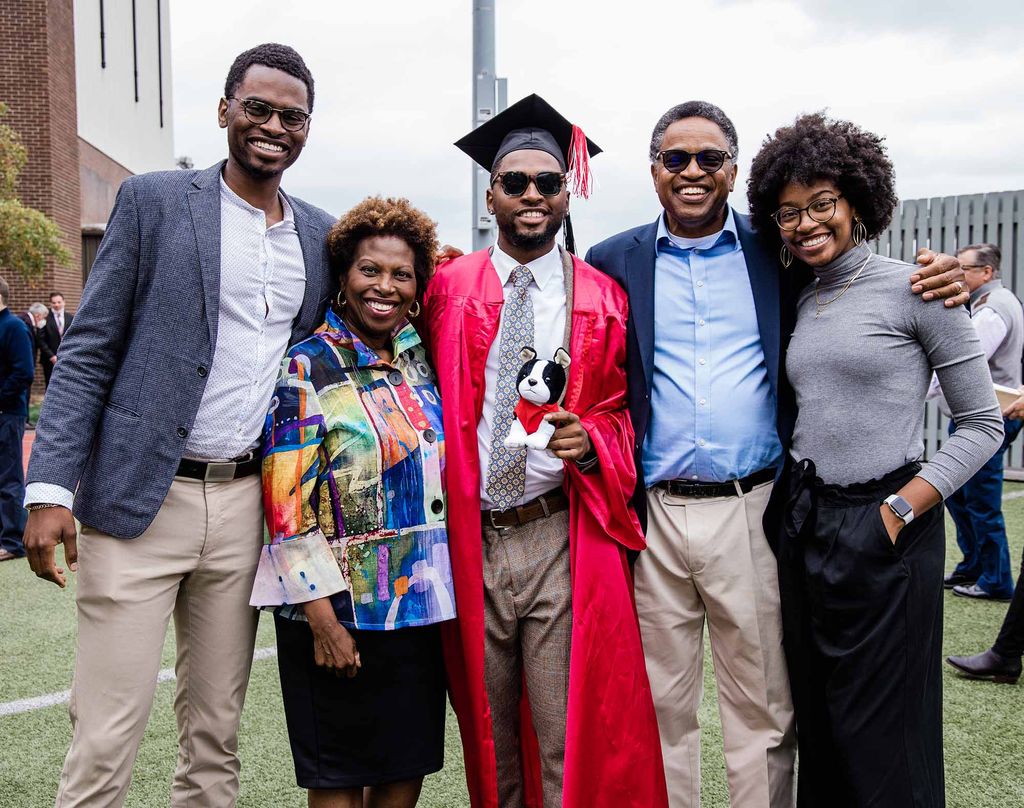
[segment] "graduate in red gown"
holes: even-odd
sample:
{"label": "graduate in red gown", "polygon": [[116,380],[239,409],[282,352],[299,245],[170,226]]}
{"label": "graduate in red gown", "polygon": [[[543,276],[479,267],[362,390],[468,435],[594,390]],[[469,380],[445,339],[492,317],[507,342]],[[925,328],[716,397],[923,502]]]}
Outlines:
{"label": "graduate in red gown", "polygon": [[[629,501],[634,486],[633,433],[626,410],[626,295],[613,281],[555,244],[558,231],[567,218],[570,182],[585,193],[589,184],[588,157],[600,150],[538,96],[528,96],[456,144],[493,174],[487,202],[498,223],[497,245],[440,266],[427,291],[424,306],[443,409],[448,475],[449,539],[459,618],[446,625],[445,653],[452,700],[461,728],[469,790],[473,808],[666,808],[667,800],[656,719],[645,668],[626,551],[644,549],[644,538]],[[500,448],[514,414],[508,388],[508,367],[520,368],[519,351],[528,343],[545,359],[561,346],[571,355],[563,413],[545,416],[557,424],[547,451]],[[525,288],[515,281],[530,269]]]}

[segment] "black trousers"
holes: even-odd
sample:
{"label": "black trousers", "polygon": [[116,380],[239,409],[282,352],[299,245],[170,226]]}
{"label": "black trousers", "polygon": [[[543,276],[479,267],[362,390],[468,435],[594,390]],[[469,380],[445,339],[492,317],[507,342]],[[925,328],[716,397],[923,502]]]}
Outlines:
{"label": "black trousers", "polygon": [[816,478],[813,462],[791,463],[785,474],[779,541],[780,584],[785,645],[796,714],[799,747],[798,804],[802,808],[936,808],[945,804],[942,741],[941,660],[944,542],[943,508],[935,507],[904,528],[893,545],[878,512],[884,498],[897,490],[920,470],[914,463],[874,481],[845,487],[827,486]]}
{"label": "black trousers", "polygon": [[993,649],[1002,656],[1011,659],[1017,659],[1024,656],[1024,558],[1023,556],[1021,569],[1010,605]]}

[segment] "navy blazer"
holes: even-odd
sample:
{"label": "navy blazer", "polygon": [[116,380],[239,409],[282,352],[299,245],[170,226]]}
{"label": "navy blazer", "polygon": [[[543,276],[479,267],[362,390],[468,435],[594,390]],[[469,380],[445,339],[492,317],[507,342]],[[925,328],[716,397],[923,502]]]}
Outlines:
{"label": "navy blazer", "polygon": [[[150,525],[169,490],[202,398],[216,345],[220,283],[220,179],[223,162],[204,170],[157,172],[131,177],[122,184],[74,320],[65,332],[37,428],[26,482],[54,483],[76,493],[74,511],[80,522],[120,538],[136,538]],[[333,291],[326,248],[326,234],[334,220],[327,212],[289,196],[306,268],[305,294],[291,331],[291,344],[305,339],[322,321]]]}
{"label": "navy blazer", "polygon": [[[655,245],[659,223],[655,222],[625,231],[597,244],[588,251],[585,261],[608,274],[627,291],[630,309],[627,327],[627,353],[628,405],[635,432],[634,450],[638,478],[634,504],[642,523],[646,528],[646,502],[641,453],[650,418],[654,357]],[[769,382],[778,402],[778,431],[784,447],[788,447],[795,419],[795,399],[785,377],[784,354],[795,323],[796,296],[802,280],[795,275],[783,275],[777,258],[752,229],[749,217],[734,210],[734,217],[750,281]]]}

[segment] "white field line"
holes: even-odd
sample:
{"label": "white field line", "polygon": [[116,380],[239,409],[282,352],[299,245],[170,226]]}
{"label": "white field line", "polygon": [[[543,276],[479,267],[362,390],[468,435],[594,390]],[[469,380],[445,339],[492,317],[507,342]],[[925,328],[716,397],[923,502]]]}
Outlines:
{"label": "white field line", "polygon": [[[0,717],[9,716],[46,708],[69,702],[71,690],[67,690],[30,698],[0,703]],[[276,647],[255,649],[253,660],[257,661],[275,657],[277,653]],[[175,680],[175,674],[172,668],[160,670],[157,677],[157,683],[163,683]]]}
{"label": "white field line", "polygon": [[1024,497],[1024,490],[1018,490],[1003,495],[1002,497],[1003,501],[1018,499]]}

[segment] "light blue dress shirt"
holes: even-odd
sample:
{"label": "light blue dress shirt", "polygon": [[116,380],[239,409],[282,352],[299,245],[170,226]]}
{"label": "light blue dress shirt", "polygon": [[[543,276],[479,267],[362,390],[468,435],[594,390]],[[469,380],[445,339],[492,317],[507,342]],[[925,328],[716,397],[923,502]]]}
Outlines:
{"label": "light blue dress shirt", "polygon": [[749,277],[731,208],[722,231],[700,239],[683,239],[668,233],[663,214],[659,219],[655,265],[655,336],[651,418],[643,449],[643,465],[647,485],[674,478],[705,482],[728,482],[777,464],[783,452],[776,425],[776,401],[769,382]]}

